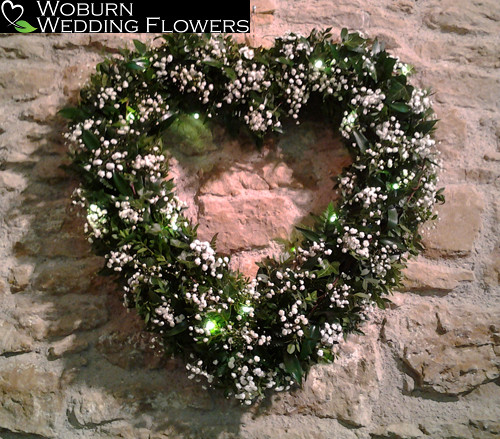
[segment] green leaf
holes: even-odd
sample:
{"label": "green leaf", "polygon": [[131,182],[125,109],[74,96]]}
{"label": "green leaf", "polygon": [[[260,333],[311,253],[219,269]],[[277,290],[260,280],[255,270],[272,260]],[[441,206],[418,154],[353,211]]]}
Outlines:
{"label": "green leaf", "polygon": [[366,41],[357,33],[352,33],[347,35],[347,37],[343,40],[344,42],[344,46],[353,49],[359,48]]}
{"label": "green leaf", "polygon": [[15,30],[21,33],[30,33],[38,29],[32,26],[27,22],[23,20],[20,20],[15,23]]}
{"label": "green leaf", "polygon": [[319,235],[315,232],[311,230],[300,227],[296,227],[296,229],[300,231],[305,238],[310,241],[314,242],[314,241],[318,242],[319,240]]}
{"label": "green leaf", "polygon": [[95,134],[85,129],[82,133],[82,138],[83,142],[90,150],[94,150],[100,147],[101,143]]}
{"label": "green leaf", "polygon": [[74,107],[66,107],[60,110],[59,110],[57,114],[61,115],[60,116],[73,121],[77,122],[85,120],[88,116],[82,109]]}
{"label": "green leaf", "polygon": [[162,229],[161,225],[157,223],[153,223],[150,228],[149,227],[148,233],[155,235],[159,234],[162,230]]}
{"label": "green leaf", "polygon": [[320,338],[320,329],[319,325],[311,325],[308,331],[306,331],[306,337],[303,341],[301,348],[300,355],[300,359],[303,360],[307,359],[312,353],[316,345]]}
{"label": "green leaf", "polygon": [[183,321],[179,323],[171,329],[169,330],[164,331],[163,336],[166,337],[171,337],[179,334],[183,332],[188,328],[188,324],[186,320],[183,320]]}
{"label": "green leaf", "polygon": [[293,66],[294,64],[293,60],[290,59],[285,57],[281,57],[277,58],[277,61],[281,63],[289,66]]}
{"label": "green leaf", "polygon": [[295,345],[293,344],[289,344],[287,347],[287,351],[290,355],[294,353],[295,351]]}
{"label": "green leaf", "polygon": [[415,132],[419,132],[425,135],[426,134],[432,131],[435,125],[438,121],[438,119],[434,119],[436,120],[431,120],[422,122],[418,124],[415,128]]}
{"label": "green leaf", "polygon": [[206,58],[208,59],[202,60],[203,64],[220,69],[223,65],[223,63],[221,61],[215,60],[211,58]]}
{"label": "green leaf", "polygon": [[169,240],[171,246],[182,249],[186,249],[190,247],[189,246],[188,244],[173,238]]}
{"label": "green leaf", "polygon": [[407,87],[394,78],[391,82],[391,86],[389,90],[386,94],[387,101],[394,101],[407,100],[410,98],[410,94],[407,89]]}
{"label": "green leaf", "polygon": [[398,214],[396,209],[395,208],[391,208],[388,212],[388,229],[393,229],[397,227],[398,223]]}
{"label": "green leaf", "polygon": [[404,251],[407,249],[399,238],[389,237],[383,237],[385,238],[381,238],[380,241],[382,244],[391,246],[396,245],[397,248]]}
{"label": "green leaf", "polygon": [[236,80],[237,76],[237,75],[234,69],[229,67],[224,67],[223,69],[226,74],[227,77],[232,81]]}
{"label": "green leaf", "polygon": [[353,134],[356,140],[356,142],[362,153],[364,153],[369,143],[366,137],[360,132],[354,129]]}
{"label": "green leaf", "polygon": [[389,104],[389,107],[393,109],[398,112],[403,113],[407,113],[409,112],[411,108],[406,104],[398,102],[394,102]]}
{"label": "green leaf", "polygon": [[304,373],[299,360],[296,356],[286,353],[284,356],[284,360],[285,370],[293,377],[296,382],[300,385],[302,384],[302,377]]}
{"label": "green leaf", "polygon": [[130,70],[135,70],[140,71],[144,70],[144,67],[140,65],[133,61],[131,61],[125,64],[125,66]]}
{"label": "green leaf", "polygon": [[134,45],[137,51],[138,52],[142,55],[146,52],[147,48],[147,47],[145,44],[138,40],[133,40]]}
{"label": "green leaf", "polygon": [[336,262],[329,263],[325,261],[327,265],[325,268],[317,272],[316,276],[317,278],[321,278],[329,276],[332,274],[339,274],[339,270],[340,262],[338,261],[334,261]]}
{"label": "green leaf", "polygon": [[113,180],[115,184],[115,186],[121,194],[128,196],[132,196],[132,191],[130,185],[125,181],[121,175],[114,171],[113,176]]}

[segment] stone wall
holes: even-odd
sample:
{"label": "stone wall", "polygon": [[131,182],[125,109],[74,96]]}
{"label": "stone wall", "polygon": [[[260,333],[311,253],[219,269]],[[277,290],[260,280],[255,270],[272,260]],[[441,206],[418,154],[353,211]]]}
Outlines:
{"label": "stone wall", "polygon": [[[68,161],[62,135],[65,123],[55,115],[59,108],[75,101],[78,90],[101,58],[132,42],[132,35],[0,35],[0,371],[0,439],[87,438],[163,439],[168,438],[292,438],[339,439],[392,438],[491,438],[500,436],[500,332],[499,289],[500,253],[498,249],[500,130],[500,3],[496,0],[382,0],[375,2],[356,0],[251,0],[256,7],[249,44],[267,44],[287,30],[307,33],[314,27],[332,27],[336,36],[344,26],[384,40],[392,52],[417,67],[416,83],[434,88],[436,112],[441,121],[437,135],[445,164],[440,179],[446,187],[447,203],[439,209],[441,221],[424,235],[427,250],[406,272],[405,290],[394,294],[393,305],[366,325],[364,337],[351,337],[336,365],[315,367],[300,391],[276,395],[262,405],[245,410],[216,391],[206,392],[186,378],[183,363],[154,357],[136,315],[125,311],[112,280],[95,275],[103,261],[91,254],[82,233],[82,221],[71,208],[69,197],[76,184],[58,167]],[[336,138],[328,129],[311,122],[258,151],[214,135],[213,147],[188,155],[174,150],[174,173],[184,198],[196,201],[189,214],[201,221],[200,232],[205,237],[219,231],[222,250],[233,252],[235,264],[251,275],[254,261],[279,249],[272,238],[289,234],[297,222],[306,221],[308,212],[319,210],[334,193],[318,191],[318,183],[337,173],[349,160]]]}

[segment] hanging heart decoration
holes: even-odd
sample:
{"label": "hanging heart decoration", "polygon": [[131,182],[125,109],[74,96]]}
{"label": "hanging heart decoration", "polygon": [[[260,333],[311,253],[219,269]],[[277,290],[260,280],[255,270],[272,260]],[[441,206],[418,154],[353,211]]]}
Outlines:
{"label": "hanging heart decoration", "polygon": [[[435,201],[443,201],[442,190],[437,190],[437,154],[432,134],[436,122],[428,91],[409,85],[410,66],[389,55],[379,41],[370,41],[344,29],[339,42],[333,42],[329,31],[314,31],[307,37],[291,34],[276,39],[272,48],[250,48],[223,36],[178,34],[165,35],[163,44],[153,49],[136,40],[135,51],[122,50],[121,56],[103,61],[81,93],[80,105],[59,112],[70,120],[71,156],[82,183],[73,201],[86,210],[86,231],[96,253],[106,257],[105,271],[118,275],[126,305],[136,309],[164,352],[184,355],[190,378],[203,379],[209,386],[218,386],[248,405],[272,389],[279,392],[301,384],[310,367],[319,362],[330,362],[341,353],[340,343],[349,333],[358,332],[375,305],[384,309],[389,292],[398,287],[407,258],[421,251],[419,225],[432,218]],[[176,197],[173,181],[168,179],[168,153],[162,141],[176,123],[221,124],[234,135],[249,133],[259,146],[265,136],[280,135],[285,120],[297,121],[313,110],[338,129],[353,160],[338,178],[339,202],[329,204],[312,228],[300,228],[303,238],[299,245],[286,247],[279,260],[264,260],[252,281],[229,268],[229,257],[216,253],[216,243],[198,240],[195,225],[183,214],[187,202]]]}

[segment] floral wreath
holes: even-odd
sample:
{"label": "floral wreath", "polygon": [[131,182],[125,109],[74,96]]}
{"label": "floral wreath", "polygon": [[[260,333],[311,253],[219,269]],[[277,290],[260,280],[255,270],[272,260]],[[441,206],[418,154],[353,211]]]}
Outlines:
{"label": "floral wreath", "polygon": [[[286,390],[299,383],[314,363],[334,361],[343,338],[359,329],[375,305],[384,309],[389,292],[398,286],[407,258],[422,249],[417,226],[434,217],[433,203],[445,200],[436,186],[438,165],[432,132],[436,123],[428,92],[408,84],[411,67],[388,55],[379,41],[371,41],[344,29],[339,43],[332,42],[329,31],[314,31],[307,37],[291,34],[276,39],[272,48],[250,48],[234,42],[230,37],[187,34],[165,35],[161,47],[151,48],[135,40],[135,51],[123,50],[121,56],[99,63],[76,108],[64,108],[60,113],[71,120],[67,136],[72,142],[72,167],[79,173],[82,184],[75,192],[75,202],[88,210],[85,229],[96,253],[107,257],[106,272],[116,274],[123,288],[125,306],[135,307],[164,353],[183,353],[190,379],[204,377],[209,384],[223,387],[227,393],[249,405],[264,394],[265,389]],[[215,252],[215,243],[197,240],[196,226],[182,214],[186,205],[175,194],[162,137],[180,123],[222,124],[234,134],[250,133],[258,145],[266,134],[281,132],[284,119],[299,121],[300,113],[318,109],[328,122],[337,125],[354,162],[337,178],[341,199],[335,206],[331,203],[311,228],[298,228],[303,236],[301,243],[287,245],[279,260],[263,260],[255,279],[250,280],[229,268],[229,258]]]}

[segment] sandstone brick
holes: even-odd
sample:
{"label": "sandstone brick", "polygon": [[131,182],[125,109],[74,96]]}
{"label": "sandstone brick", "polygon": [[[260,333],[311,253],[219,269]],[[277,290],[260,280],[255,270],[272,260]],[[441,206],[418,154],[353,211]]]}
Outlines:
{"label": "sandstone brick", "polygon": [[0,72],[0,97],[4,99],[10,99],[14,98],[18,100],[33,99],[40,95],[48,93],[48,90],[54,90],[56,82],[55,79],[59,74],[59,70],[56,66],[48,65],[38,64],[36,69],[30,69],[28,63],[20,61],[9,63],[3,63]]}
{"label": "sandstone brick", "polygon": [[492,287],[498,286],[500,282],[500,251],[496,251],[487,256],[487,261],[484,273],[484,279],[487,284]]}
{"label": "sandstone brick", "polygon": [[31,351],[33,347],[33,339],[24,332],[16,328],[15,325],[4,320],[0,320],[0,333],[3,335],[0,339],[0,355],[5,356],[18,354]]}
{"label": "sandstone brick", "polygon": [[404,270],[404,284],[406,289],[410,291],[437,292],[449,292],[456,288],[460,283],[474,281],[475,277],[473,271],[462,268],[454,268],[423,261],[411,261],[407,269]]}
{"label": "sandstone brick", "polygon": [[110,395],[106,395],[96,389],[87,389],[80,395],[72,397],[68,405],[67,414],[69,422],[81,429],[88,428],[93,428],[95,425],[104,424],[123,418],[123,414],[121,411],[121,403]]}
{"label": "sandstone brick", "polygon": [[461,108],[468,108],[487,109],[493,111],[497,111],[500,98],[500,79],[495,75],[490,74],[488,70],[484,70],[468,69],[464,67],[443,67],[420,69],[418,72],[418,83],[425,84],[425,87],[431,87],[436,94],[434,99],[440,103]]}
{"label": "sandstone brick", "polygon": [[26,188],[27,183],[25,177],[22,175],[12,171],[6,170],[4,171],[0,171],[0,190],[5,189],[8,191],[21,191]]}
{"label": "sandstone brick", "polygon": [[77,337],[74,333],[56,342],[52,343],[48,350],[48,355],[49,360],[54,360],[74,353],[78,353],[84,351],[88,346],[88,341],[82,338]]}
{"label": "sandstone brick", "polygon": [[229,172],[225,172],[217,175],[205,182],[200,188],[200,194],[206,195],[204,194],[223,196],[227,196],[244,195],[245,190],[269,190],[269,185],[258,174],[243,170],[230,170]]}
{"label": "sandstone brick", "polygon": [[11,268],[9,278],[9,283],[11,286],[11,292],[17,292],[25,290],[28,285],[30,284],[34,268],[34,266],[30,264],[21,264],[23,265],[18,265]]}
{"label": "sandstone brick", "polygon": [[[438,28],[443,32],[447,32],[461,35],[480,34],[495,34],[500,20],[500,13],[495,0],[489,0],[479,3],[475,3],[464,0],[457,1],[453,0],[446,0],[435,5],[432,5],[424,20],[427,26],[433,29]],[[483,11],[489,11],[488,15]]]}
{"label": "sandstone brick", "polygon": [[16,327],[21,328],[37,340],[44,340],[51,337],[59,337],[66,336],[78,331],[84,331],[96,328],[102,325],[108,321],[109,315],[105,303],[105,297],[84,296],[72,294],[68,295],[49,301],[41,302],[29,297],[19,297],[17,301],[17,306],[13,313],[13,318],[17,321]]}
{"label": "sandstone brick", "polygon": [[417,425],[408,423],[397,423],[385,426],[379,427],[370,434],[372,438],[377,439],[391,438],[398,439],[421,439],[429,437],[425,435]]}
{"label": "sandstone brick", "polygon": [[436,224],[435,229],[424,233],[424,244],[427,249],[427,254],[432,255],[465,255],[471,252],[474,246],[474,242],[481,230],[482,220],[481,216],[485,207],[482,194],[470,185],[451,185],[446,187],[446,204],[437,207],[437,212],[440,219]]}
{"label": "sandstone brick", "polygon": [[448,108],[444,107],[435,109],[439,121],[438,128],[435,134],[436,141],[439,142],[439,150],[444,153],[444,158],[455,159],[462,153],[468,142],[468,128],[467,123],[461,112],[454,108]]}
{"label": "sandstone brick", "polygon": [[426,303],[421,301],[408,307],[400,308],[386,315],[381,338],[392,347],[397,355],[411,370],[416,379],[415,388],[433,393],[452,395],[456,395],[473,390],[482,384],[494,380],[500,376],[500,359],[494,349],[500,342],[497,332],[496,323],[500,317],[495,310],[487,311],[470,305],[465,309],[460,306],[450,306],[443,303]]}
{"label": "sandstone brick", "polygon": [[[103,259],[96,257],[82,259],[71,261],[67,259],[58,260],[58,259],[46,261],[39,264],[36,271],[36,276],[33,287],[37,289],[48,293],[57,295],[71,293],[83,293],[88,292],[90,285],[97,275],[97,271],[104,266]],[[78,272],[78,276],[74,275]]]}
{"label": "sandstone brick", "polygon": [[25,361],[13,361],[8,364],[3,364],[0,370],[0,425],[9,430],[35,434],[44,437],[56,437],[55,425],[63,407],[64,396],[60,388],[60,377],[59,373],[45,371],[39,366],[32,364],[36,357],[31,357],[31,362]]}
{"label": "sandstone brick", "polygon": [[251,5],[251,11],[257,14],[270,14],[274,13],[277,7],[276,1],[274,0],[252,0]]}
{"label": "sandstone brick", "polygon": [[206,240],[210,240],[213,233],[218,233],[217,248],[222,252],[266,246],[273,238],[285,238],[289,236],[295,223],[301,218],[302,213],[288,197],[274,196],[267,193],[260,195],[249,193],[242,197],[223,198],[211,195],[201,196],[199,200],[201,212],[199,235]]}

